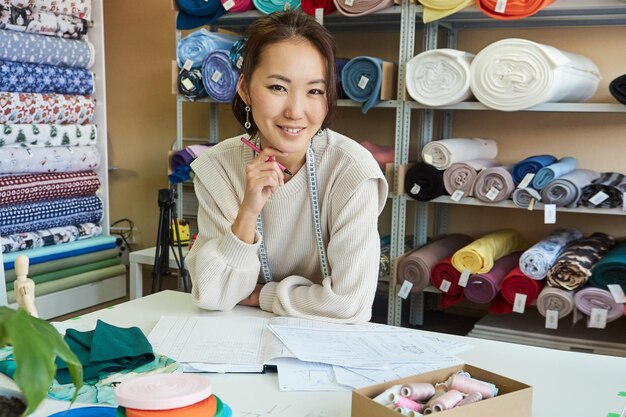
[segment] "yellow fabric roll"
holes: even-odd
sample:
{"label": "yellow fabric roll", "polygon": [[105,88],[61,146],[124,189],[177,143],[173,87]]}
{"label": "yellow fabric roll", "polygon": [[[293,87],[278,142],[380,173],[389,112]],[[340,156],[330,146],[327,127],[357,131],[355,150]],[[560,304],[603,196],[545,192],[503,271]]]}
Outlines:
{"label": "yellow fabric roll", "polygon": [[517,230],[505,229],[484,236],[478,239],[456,252],[452,257],[451,261],[454,267],[460,272],[467,268],[472,274],[489,272],[492,268],[496,260],[510,253],[527,249],[529,245]]}
{"label": "yellow fabric roll", "polygon": [[423,7],[423,22],[426,23],[441,19],[457,12],[474,4],[476,0],[418,0]]}

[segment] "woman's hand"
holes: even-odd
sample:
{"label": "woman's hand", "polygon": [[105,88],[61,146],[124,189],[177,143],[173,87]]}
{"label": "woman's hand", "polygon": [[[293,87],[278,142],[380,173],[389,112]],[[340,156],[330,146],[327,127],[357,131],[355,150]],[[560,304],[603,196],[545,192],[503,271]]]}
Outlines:
{"label": "woman's hand", "polygon": [[238,304],[244,306],[260,307],[260,303],[259,301],[261,289],[262,289],[264,284],[259,284],[257,283],[254,291],[245,299],[239,302]]}

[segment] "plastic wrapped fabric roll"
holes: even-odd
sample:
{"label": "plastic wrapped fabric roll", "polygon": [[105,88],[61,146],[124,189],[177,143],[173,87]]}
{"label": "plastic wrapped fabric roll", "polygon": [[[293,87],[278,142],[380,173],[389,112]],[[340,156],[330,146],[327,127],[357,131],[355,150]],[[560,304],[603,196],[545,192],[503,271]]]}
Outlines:
{"label": "plastic wrapped fabric roll", "polygon": [[191,60],[191,68],[201,68],[206,57],[212,51],[225,49],[230,50],[235,42],[241,38],[241,36],[210,32],[203,28],[193,32],[181,39],[177,46],[177,63],[179,68],[183,68],[187,60]]}
{"label": "plastic wrapped fabric roll", "polygon": [[399,259],[397,265],[397,277],[400,284],[407,280],[413,284],[411,292],[416,293],[422,292],[430,283],[431,277],[431,269],[440,259],[448,258],[455,252],[462,247],[472,242],[472,238],[466,235],[460,234],[453,234],[429,243],[406,254]]}
{"label": "plastic wrapped fabric roll", "polygon": [[514,164],[511,171],[514,183],[517,185],[522,182],[522,181],[527,174],[536,174],[540,170],[545,167],[556,162],[557,158],[552,155],[535,155],[527,158]]}
{"label": "plastic wrapped fabric roll", "polygon": [[467,299],[475,303],[482,304],[491,302],[496,296],[500,290],[501,283],[509,272],[517,266],[521,252],[516,252],[504,256],[497,260],[489,271],[470,275],[464,290],[464,294]]}
{"label": "plastic wrapped fabric roll", "polygon": [[511,197],[514,203],[517,207],[524,208],[528,208],[532,199],[533,199],[537,202],[541,200],[541,195],[536,190],[532,188],[528,188],[520,189],[518,188],[513,191]]}
{"label": "plastic wrapped fabric roll", "polygon": [[176,29],[181,30],[190,30],[205,25],[209,25],[226,13],[226,11],[220,0],[176,0],[179,10],[176,21]]}
{"label": "plastic wrapped fabric roll", "polygon": [[324,15],[330,14],[336,10],[335,4],[334,4],[333,0],[301,0],[301,7],[304,12],[309,15],[314,16],[317,8],[322,9]]}
{"label": "plastic wrapped fabric roll", "polygon": [[[623,195],[626,190],[626,176],[620,173],[612,172],[605,172],[598,178],[597,178],[583,188],[579,202],[579,204],[588,207],[610,208],[623,207]],[[603,201],[597,204],[594,204],[594,197],[600,192],[605,193],[608,197]]]}
{"label": "plastic wrapped fabric roll", "polygon": [[78,1],[74,0],[4,0],[4,4],[25,8],[31,6],[33,10],[52,12],[56,14],[73,16],[88,20],[91,20],[92,0],[82,0]]}
{"label": "plastic wrapped fabric roll", "polygon": [[33,124],[6,124],[0,127],[0,142],[4,148],[13,147],[27,147],[31,148],[38,147],[73,146],[89,146],[97,144],[97,128],[95,124],[75,125]]}
{"label": "plastic wrapped fabric roll", "polygon": [[2,253],[15,252],[29,249],[55,245],[59,245],[90,237],[98,236],[102,234],[102,228],[99,224],[91,223],[86,223],[77,225],[67,225],[46,229],[25,232],[16,234],[4,235],[0,237],[0,241],[2,246]]}
{"label": "plastic wrapped fabric roll", "polygon": [[406,85],[409,95],[418,102],[430,106],[436,106],[453,105],[473,97],[470,87],[470,65],[474,57],[473,54],[453,49],[435,49],[420,53],[407,62],[406,73]]}
{"label": "plastic wrapped fabric roll", "polygon": [[478,0],[476,3],[481,11],[486,15],[493,18],[503,20],[520,19],[528,17],[535,14],[556,1],[557,0],[509,0],[503,3],[505,6],[500,9],[501,1],[495,0]]}
{"label": "plastic wrapped fabric roll", "polygon": [[97,175],[94,171],[78,171],[80,172],[58,173],[50,173],[15,175],[6,175],[0,176],[0,205],[6,205],[82,196],[93,195],[100,187],[100,181]]}
{"label": "plastic wrapped fabric roll", "polygon": [[574,293],[574,303],[577,309],[587,316],[591,315],[593,309],[604,309],[608,311],[607,318],[608,323],[624,316],[624,305],[616,303],[613,297],[609,291],[592,287],[586,287]]}
{"label": "plastic wrapped fabric roll", "polygon": [[9,174],[13,175],[22,173],[26,174],[56,172],[69,172],[95,170],[100,164],[100,155],[96,146],[82,146],[80,147],[20,148],[0,148],[0,174]]}
{"label": "plastic wrapped fabric roll", "polygon": [[497,144],[494,140],[475,138],[454,138],[429,142],[422,150],[422,159],[427,163],[435,167],[440,170],[444,170],[450,167],[454,163],[467,161],[477,159],[492,159],[496,157],[498,151]]}
{"label": "plastic wrapped fabric roll", "polygon": [[377,58],[364,56],[360,56],[351,59],[344,67],[341,73],[341,82],[344,91],[349,98],[362,104],[362,112],[365,113],[380,102],[380,96],[382,81],[382,67],[383,61]]}
{"label": "plastic wrapped fabric roll", "polygon": [[534,245],[524,252],[520,258],[519,265],[522,273],[531,278],[537,280],[541,280],[545,278],[549,269],[556,261],[558,257],[569,244],[574,241],[580,239],[583,235],[578,229],[560,229],[553,232],[547,237]]}
{"label": "plastic wrapped fabric roll", "polygon": [[517,294],[526,295],[525,308],[536,300],[545,285],[545,281],[539,281],[531,278],[525,275],[518,266],[510,271],[504,278],[500,284],[500,292],[491,303],[489,307],[489,313],[502,314],[509,314],[513,312],[513,308]]}
{"label": "plastic wrapped fabric roll", "polygon": [[350,17],[354,17],[366,15],[393,6],[395,1],[391,0],[366,0],[350,2],[346,2],[343,0],[333,0],[338,11],[343,15]]}
{"label": "plastic wrapped fabric roll", "polygon": [[562,289],[545,286],[539,295],[537,301],[537,308],[541,315],[545,317],[548,310],[558,311],[559,319],[567,316],[574,310],[574,291],[567,291]]}
{"label": "plastic wrapped fabric roll", "polygon": [[230,13],[236,13],[248,11],[254,9],[254,5],[252,0],[220,0],[225,10]]}
{"label": "plastic wrapped fabric roll", "polygon": [[555,179],[574,171],[575,171],[579,164],[577,159],[572,157],[565,157],[554,163],[540,169],[533,178],[532,187],[537,190],[541,190],[549,183]]}
{"label": "plastic wrapped fabric roll", "polygon": [[404,181],[405,192],[412,198],[418,201],[428,201],[445,194],[445,188],[443,182],[443,173],[431,165],[419,162],[407,170]]}
{"label": "plastic wrapped fabric roll", "polygon": [[609,85],[609,90],[612,96],[618,101],[623,104],[626,104],[626,74],[618,77],[611,81]]}
{"label": "plastic wrapped fabric roll", "polygon": [[33,33],[49,36],[54,36],[66,39],[82,39],[88,32],[89,23],[87,20],[72,16],[66,15],[61,15],[46,11],[37,10],[32,6],[24,7],[20,7],[8,5],[0,5],[0,29],[13,30],[13,31]]}
{"label": "plastic wrapped fabric roll", "polygon": [[210,53],[205,59],[202,68],[202,81],[205,89],[210,98],[219,103],[230,103],[235,95],[237,90],[237,86],[239,75],[238,71],[232,67],[229,58],[229,52],[225,50],[218,50]]}
{"label": "plastic wrapped fabric roll", "polygon": [[472,196],[473,194],[474,183],[478,173],[484,169],[492,167],[499,166],[499,162],[493,159],[477,159],[468,161],[455,163],[449,166],[444,172],[444,184],[447,192],[451,195],[458,190],[462,191],[464,196]]}
{"label": "plastic wrapped fabric roll", "polygon": [[204,87],[202,75],[202,70],[197,68],[193,68],[188,71],[184,69],[180,71],[178,78],[178,90],[180,94],[193,101],[208,97],[208,95]]}
{"label": "plastic wrapped fabric roll", "polygon": [[451,263],[451,258],[449,257],[441,260],[432,267],[430,280],[433,285],[434,286],[442,291],[440,295],[440,304],[441,308],[446,308],[455,305],[464,299],[463,290],[464,288],[458,285],[461,274]]}
{"label": "plastic wrapped fabric roll", "polygon": [[501,166],[497,167],[487,168],[478,173],[474,182],[473,195],[478,199],[485,202],[499,202],[508,199],[514,191],[515,187],[510,171],[506,168]]}
{"label": "plastic wrapped fabric roll", "polygon": [[593,266],[591,272],[593,273],[589,279],[589,284],[594,287],[608,290],[608,285],[619,285],[626,293],[626,242],[623,242],[609,252]]}
{"label": "plastic wrapped fabric roll", "polygon": [[423,8],[423,22],[427,23],[444,18],[474,4],[476,0],[419,0],[419,2]]}
{"label": "plastic wrapped fabric roll", "polygon": [[85,68],[89,68],[94,65],[95,55],[95,50],[92,44],[85,40],[80,41],[46,36],[41,36],[37,34],[0,30],[0,59],[17,62],[45,64],[72,67]]}
{"label": "plastic wrapped fabric roll", "polygon": [[0,123],[7,124],[82,124],[92,123],[95,110],[95,105],[91,98],[85,96],[75,95],[0,92]]}
{"label": "plastic wrapped fabric roll", "polygon": [[289,0],[285,1],[267,0],[253,0],[253,3],[256,9],[265,14],[268,14],[284,10],[287,8],[292,9],[296,9],[301,8],[301,4],[300,0]]}
{"label": "plastic wrapped fabric roll", "polygon": [[527,243],[518,231],[510,229],[505,229],[488,234],[478,239],[456,252],[452,257],[452,263],[460,273],[466,268],[473,274],[489,272],[494,266],[495,261],[511,253],[527,249],[529,245]]}
{"label": "plastic wrapped fabric roll", "polygon": [[583,102],[593,96],[597,89],[601,78],[598,68],[591,60],[583,56],[559,50],[553,47],[522,39],[506,39],[492,43],[477,54],[471,66],[471,88],[476,98],[485,105],[496,110],[509,111],[523,110],[545,102]]}
{"label": "plastic wrapped fabric roll", "polygon": [[44,64],[35,64],[5,61],[0,61],[0,91],[13,92],[38,93],[74,94],[83,95],[89,95],[93,93],[94,89],[94,75],[88,69],[55,66]]}
{"label": "plastic wrapped fabric roll", "polygon": [[572,172],[554,180],[547,184],[541,191],[542,201],[546,204],[554,204],[558,207],[576,207],[582,194],[582,189],[593,181],[601,176],[599,172],[583,169],[578,169]]}

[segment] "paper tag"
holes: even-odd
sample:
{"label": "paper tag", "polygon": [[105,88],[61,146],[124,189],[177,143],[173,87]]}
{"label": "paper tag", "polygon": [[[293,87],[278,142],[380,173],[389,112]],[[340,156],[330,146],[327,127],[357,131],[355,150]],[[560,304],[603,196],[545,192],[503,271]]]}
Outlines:
{"label": "paper tag", "polygon": [[369,77],[368,79],[367,77],[362,75],[358,83],[358,87],[361,89],[365,89],[365,88],[369,81]]}
{"label": "paper tag", "polygon": [[235,1],[233,0],[227,0],[227,1],[223,3],[223,6],[226,11],[230,10],[231,8],[235,6]]}
{"label": "paper tag", "polygon": [[499,13],[503,14],[505,11],[507,4],[507,0],[498,0],[495,7],[494,11],[497,13]]}
{"label": "paper tag", "polygon": [[622,287],[618,284],[610,284],[606,286],[612,295],[616,303],[626,303],[626,296]]}
{"label": "paper tag", "polygon": [[589,199],[588,201],[594,205],[599,205],[609,197],[608,194],[604,193],[603,191],[599,191],[599,192]]}
{"label": "paper tag", "polygon": [[457,202],[461,200],[464,195],[464,191],[460,190],[455,190],[451,196],[450,199],[453,201]]}
{"label": "paper tag", "polygon": [[222,76],[222,74],[219,70],[215,70],[212,76],[211,75],[211,80],[214,82],[219,82]]}
{"label": "paper tag", "polygon": [[183,69],[188,71],[192,68],[193,62],[192,60],[188,59],[184,62]]}
{"label": "paper tag", "polygon": [[413,286],[412,282],[408,281],[410,280],[405,280],[402,285],[398,293],[398,296],[403,299],[406,299],[410,292]]}
{"label": "paper tag", "polygon": [[416,183],[414,183],[413,187],[412,187],[410,192],[414,195],[418,195],[421,189],[421,187]]}
{"label": "paper tag", "polygon": [[440,285],[439,289],[443,292],[446,293],[448,292],[451,286],[451,282],[446,280],[443,280]]}
{"label": "paper tag", "polygon": [[428,164],[432,165],[433,161],[433,156],[427,153],[423,155],[424,162]]}
{"label": "paper tag", "polygon": [[194,84],[188,78],[184,78],[181,82],[181,83],[186,89],[191,90],[194,88]]}
{"label": "paper tag", "polygon": [[347,6],[353,6],[354,2],[354,0],[344,0],[344,4]]}
{"label": "paper tag", "polygon": [[559,311],[557,310],[548,310],[546,311],[545,324],[545,328],[550,329],[558,329]]}
{"label": "paper tag", "polygon": [[513,312],[516,312],[522,314],[524,313],[526,304],[527,296],[526,294],[518,293],[516,293],[513,306]]}
{"label": "paper tag", "polygon": [[526,174],[522,181],[518,184],[517,188],[519,189],[523,189],[527,188],[530,183],[534,177],[536,175],[533,173],[530,173]]}
{"label": "paper tag", "polygon": [[285,2],[284,6],[284,10],[288,10],[292,7],[291,6],[289,2]]}
{"label": "paper tag", "polygon": [[554,204],[545,204],[544,207],[544,223],[547,224],[555,224],[556,222],[556,205]]}
{"label": "paper tag", "polygon": [[316,8],[315,11],[315,18],[318,23],[323,26],[324,10],[323,8]]}
{"label": "paper tag", "polygon": [[239,56],[238,60],[237,58],[237,62],[236,64],[237,68],[241,69],[241,68],[243,64],[243,57],[241,56]]}
{"label": "paper tag", "polygon": [[466,268],[462,270],[462,272],[459,279],[458,284],[461,287],[466,287],[470,274],[470,270]]}
{"label": "paper tag", "polygon": [[606,327],[606,323],[608,315],[608,309],[591,308],[591,313],[588,324],[588,328],[598,328],[603,329]]}
{"label": "paper tag", "polygon": [[487,198],[492,201],[497,197],[500,191],[496,188],[492,186],[486,195]]}
{"label": "paper tag", "polygon": [[529,204],[527,208],[529,211],[533,211],[535,203],[535,198],[531,198],[531,201],[530,199]]}

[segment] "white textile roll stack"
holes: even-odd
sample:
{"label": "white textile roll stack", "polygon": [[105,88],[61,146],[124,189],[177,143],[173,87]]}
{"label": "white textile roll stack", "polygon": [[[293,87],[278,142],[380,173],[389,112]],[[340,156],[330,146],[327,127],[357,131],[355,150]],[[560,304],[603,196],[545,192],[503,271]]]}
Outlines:
{"label": "white textile roll stack", "polygon": [[470,86],[470,64],[474,58],[473,54],[453,49],[444,48],[425,51],[417,55],[407,62],[406,85],[409,95],[418,102],[430,106],[440,106],[456,104],[472,97]]}
{"label": "white textile roll stack", "polygon": [[582,102],[593,96],[597,89],[601,78],[598,68],[591,60],[583,56],[560,50],[551,46],[522,39],[511,38],[498,41],[491,44],[478,53],[471,64],[471,88],[476,98],[488,107],[504,111],[514,111],[526,109],[542,103],[553,102]]}

